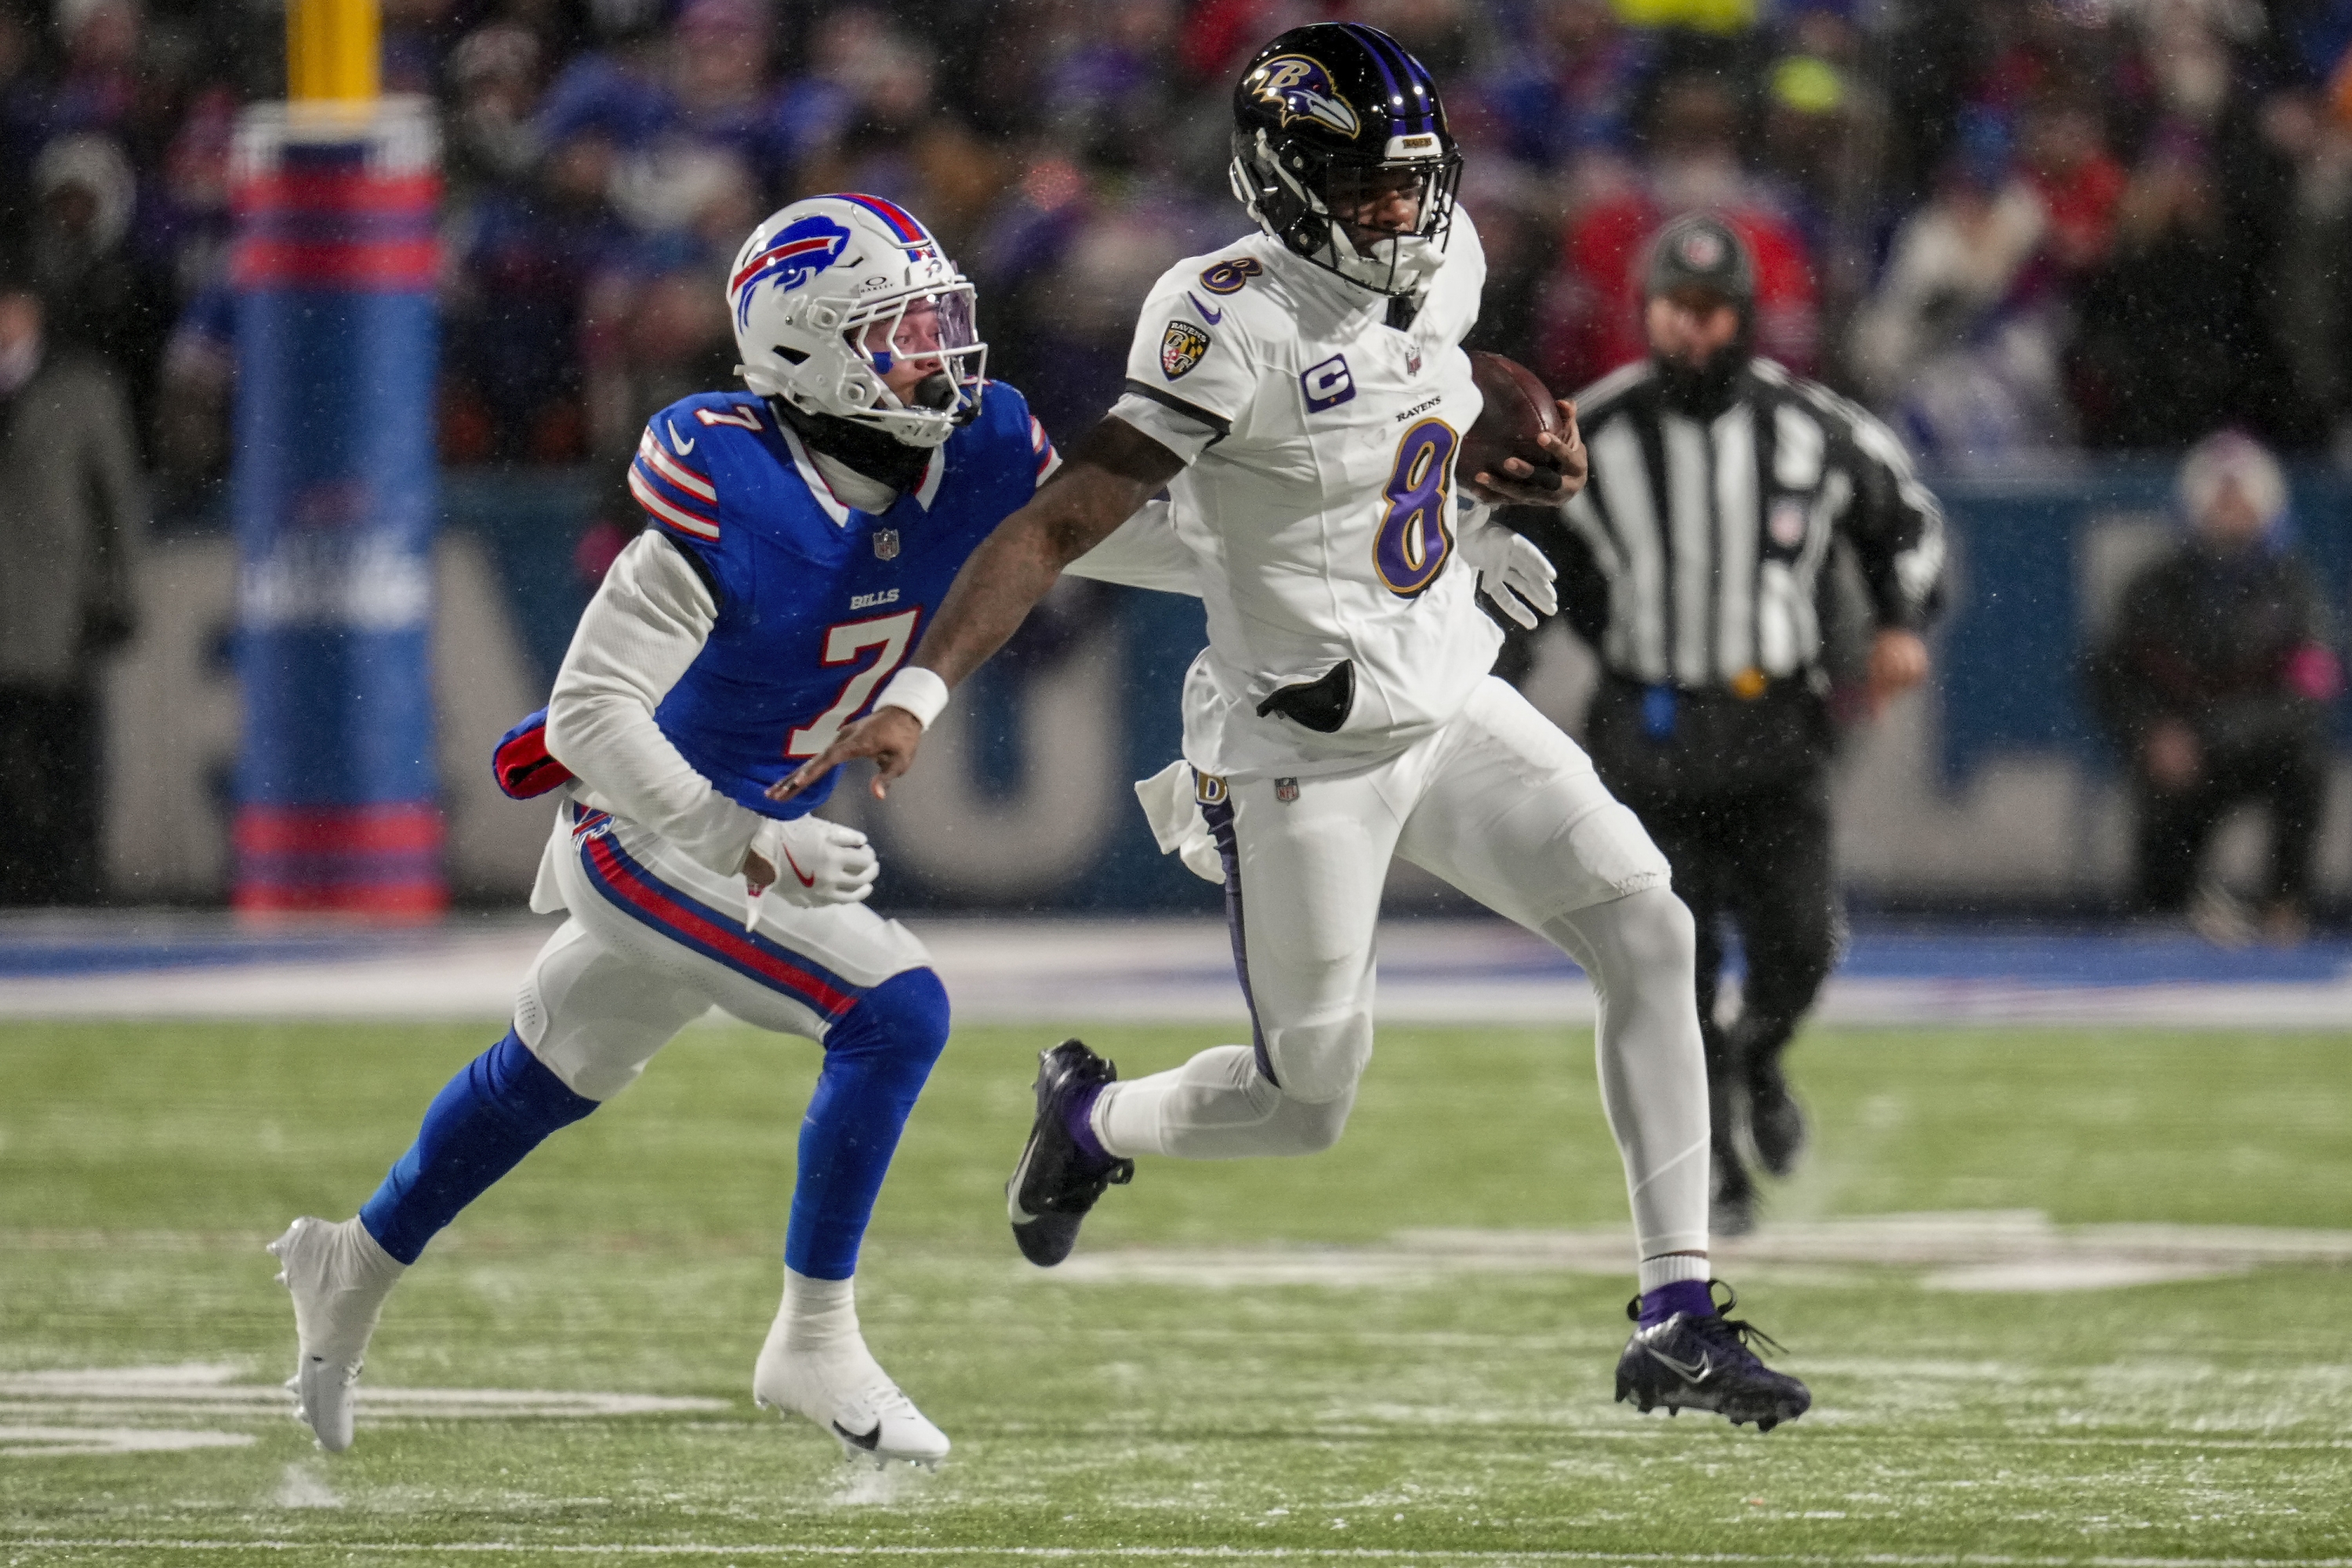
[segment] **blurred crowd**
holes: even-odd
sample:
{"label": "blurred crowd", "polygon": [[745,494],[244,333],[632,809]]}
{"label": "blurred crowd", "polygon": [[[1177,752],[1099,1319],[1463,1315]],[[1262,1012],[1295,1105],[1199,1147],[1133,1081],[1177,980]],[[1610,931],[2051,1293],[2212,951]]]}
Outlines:
{"label": "blurred crowd", "polygon": [[[614,477],[614,500],[574,559],[592,579],[634,521],[618,480],[645,417],[685,392],[730,384],[735,355],[721,289],[734,249],[761,216],[798,195],[847,187],[889,196],[922,216],[979,284],[992,373],[1019,384],[1056,437],[1078,431],[1116,396],[1136,308],[1162,268],[1244,230],[1224,175],[1232,80],[1258,44],[1298,22],[1346,16],[1387,28],[1438,72],[1467,163],[1462,199],[1484,236],[1491,280],[1474,345],[1522,359],[1567,393],[1643,353],[1637,289],[1648,238],[1685,210],[1714,210],[1743,232],[1759,259],[1758,348],[1885,413],[1934,465],[1980,469],[2077,451],[2187,448],[2222,429],[2290,457],[2352,459],[2352,0],[383,0],[383,85],[434,106],[445,174],[439,448],[449,465],[596,465]],[[16,583],[17,603],[79,604],[43,640],[0,648],[0,724],[80,737],[51,773],[84,795],[91,723],[58,716],[89,694],[95,659],[127,636],[113,540],[144,515],[215,516],[228,465],[237,311],[228,286],[232,150],[243,105],[284,95],[283,7],[246,0],[0,0],[0,408],[86,407],[73,426],[111,429],[104,485],[26,507],[62,519],[86,500],[87,583]],[[2334,640],[2273,516],[2236,535],[2183,500],[2194,535],[2168,579],[2149,578],[2132,636],[2099,651],[2092,696],[2141,789],[2143,898],[2176,907],[2218,811],[2248,792],[2271,795],[2284,842],[2264,918],[2300,919],[2321,721],[2339,679],[2307,651]],[[11,414],[11,494],[46,495],[25,476],[68,446]],[[2255,623],[2274,633],[2261,658],[2208,669],[2206,643],[2242,653]],[[2245,495],[2275,490],[2240,453]]]}
{"label": "blurred crowd", "polygon": [[[1468,161],[1464,199],[1485,236],[1493,278],[1478,339],[1571,390],[1640,351],[1633,292],[1643,243],[1670,216],[1700,205],[1730,215],[1760,258],[1759,348],[1868,402],[1946,466],[1994,465],[2048,449],[2179,447],[2226,423],[2292,452],[2352,443],[2352,0],[383,0],[384,86],[438,103],[447,184],[441,447],[449,463],[623,463],[646,413],[687,390],[727,383],[733,360],[720,284],[735,246],[761,215],[799,193],[853,187],[892,197],[926,218],[980,284],[993,373],[1020,383],[1055,433],[1071,432],[1111,401],[1137,302],[1162,267],[1240,229],[1223,174],[1230,81],[1257,44],[1297,21],[1346,15],[1388,28],[1438,71]],[[196,0],[16,0],[0,11],[0,188],[9,254],[39,283],[53,333],[111,357],[126,384],[166,511],[198,503],[224,472],[235,312],[226,287],[229,153],[239,104],[283,92],[279,13]]]}

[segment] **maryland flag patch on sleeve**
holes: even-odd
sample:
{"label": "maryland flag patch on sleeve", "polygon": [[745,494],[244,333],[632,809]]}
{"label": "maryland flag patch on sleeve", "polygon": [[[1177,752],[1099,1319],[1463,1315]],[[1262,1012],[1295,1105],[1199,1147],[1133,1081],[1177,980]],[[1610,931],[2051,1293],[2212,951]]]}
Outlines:
{"label": "maryland flag patch on sleeve", "polygon": [[1160,359],[1164,374],[1170,381],[1181,378],[1199,363],[1211,345],[1211,338],[1201,329],[1182,321],[1171,321],[1167,326],[1160,347]]}

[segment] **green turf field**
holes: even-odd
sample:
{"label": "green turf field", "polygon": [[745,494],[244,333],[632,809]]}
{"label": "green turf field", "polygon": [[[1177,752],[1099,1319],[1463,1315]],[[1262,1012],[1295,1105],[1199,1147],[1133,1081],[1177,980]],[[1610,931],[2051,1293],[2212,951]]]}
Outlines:
{"label": "green turf field", "polygon": [[[957,1444],[936,1478],[847,1469],[815,1430],[754,1412],[748,1371],[773,1306],[793,1136],[814,1048],[738,1030],[693,1030],[610,1109],[555,1139],[446,1234],[393,1299],[362,1389],[650,1394],[707,1403],[635,1415],[413,1402],[393,1419],[362,1406],[358,1446],[324,1457],[268,1390],[291,1367],[291,1315],[261,1247],[297,1212],[348,1215],[405,1143],[426,1098],[495,1028],[18,1025],[0,1028],[0,1563],[358,1563],[506,1560],[774,1562],[888,1552],[906,1563],[1195,1560],[1405,1561],[2352,1562],[2352,1308],[2342,1267],[2288,1266],[2131,1289],[1979,1294],[1925,1289],[1926,1269],[1850,1263],[1755,1267],[1734,1279],[1818,1398],[1811,1415],[1765,1437],[1703,1416],[1641,1417],[1608,1400],[1631,1279],[1575,1272],[1406,1269],[1356,1287],[1073,1279],[1027,1268],[1005,1235],[999,1185],[1024,1133],[1034,1032],[961,1032],[913,1122],[866,1256],[862,1310],[877,1354]],[[1798,1060],[1822,1131],[1815,1161],[1774,1211],[1785,1223],[1921,1211],[2042,1210],[2062,1226],[2134,1222],[2352,1230],[2352,1037],[1960,1030],[1813,1033]],[[1622,1183],[1597,1107],[1588,1034],[1390,1029],[1341,1148],[1304,1163],[1148,1167],[1106,1201],[1080,1252],[1283,1246],[1327,1259],[1433,1227],[1526,1233],[1622,1223]],[[1197,1031],[1118,1030],[1094,1037],[1130,1074],[1171,1064],[1206,1038]],[[187,1365],[178,1394],[149,1374],[109,1394],[34,1374]],[[226,1447],[70,1454],[76,1441],[135,1449],[161,1430]]]}

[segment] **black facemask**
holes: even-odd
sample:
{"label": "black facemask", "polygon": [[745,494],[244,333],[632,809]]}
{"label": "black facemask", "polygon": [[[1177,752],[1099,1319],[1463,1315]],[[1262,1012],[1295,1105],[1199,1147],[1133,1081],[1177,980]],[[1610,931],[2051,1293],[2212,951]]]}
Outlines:
{"label": "black facemask", "polygon": [[[780,419],[796,433],[806,445],[843,463],[858,473],[903,492],[919,483],[932,449],[909,446],[879,430],[835,416],[805,412],[781,396],[766,399]],[[950,404],[954,396],[952,382],[943,374],[936,374],[917,386],[914,401],[924,406],[941,406],[926,400],[934,381],[941,384]]]}
{"label": "black facemask", "polygon": [[1653,353],[1662,404],[1668,409],[1692,417],[1712,419],[1730,407],[1750,353],[1743,337],[1717,350],[1696,367],[1683,360]]}

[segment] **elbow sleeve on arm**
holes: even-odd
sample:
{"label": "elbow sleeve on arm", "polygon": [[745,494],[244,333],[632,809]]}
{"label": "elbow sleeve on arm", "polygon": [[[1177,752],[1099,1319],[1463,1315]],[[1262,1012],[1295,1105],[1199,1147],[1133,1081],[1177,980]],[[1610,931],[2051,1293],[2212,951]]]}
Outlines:
{"label": "elbow sleeve on arm", "polygon": [[711,869],[730,874],[740,868],[760,816],[715,790],[680,754],[655,721],[655,710],[699,653],[716,620],[716,605],[709,590],[677,549],[652,531],[640,535],[616,561],[583,617],[556,680],[548,712],[547,739],[550,751],[618,813],[657,831]]}

